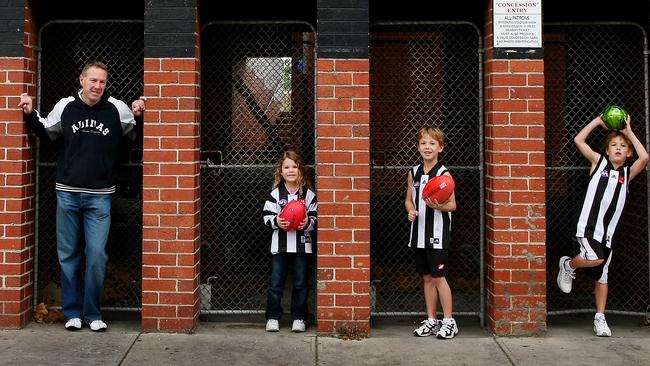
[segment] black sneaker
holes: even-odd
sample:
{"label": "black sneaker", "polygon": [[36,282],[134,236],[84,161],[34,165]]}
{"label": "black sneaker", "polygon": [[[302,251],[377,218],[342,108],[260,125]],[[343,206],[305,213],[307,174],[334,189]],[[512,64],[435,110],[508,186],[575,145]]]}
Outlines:
{"label": "black sneaker", "polygon": [[438,320],[431,321],[427,320],[422,321],[420,327],[419,327],[413,331],[414,336],[423,337],[429,336],[437,333],[440,328],[441,324],[442,323]]}
{"label": "black sneaker", "polygon": [[454,336],[458,334],[459,331],[456,323],[454,319],[450,319],[452,320],[444,320],[441,322],[442,324],[438,332],[437,333],[437,338],[442,339],[450,339],[454,338]]}

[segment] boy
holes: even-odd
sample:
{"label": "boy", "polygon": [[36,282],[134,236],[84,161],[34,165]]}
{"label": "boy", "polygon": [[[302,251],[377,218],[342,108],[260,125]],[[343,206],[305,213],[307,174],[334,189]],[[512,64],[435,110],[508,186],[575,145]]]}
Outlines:
{"label": "boy", "polygon": [[[409,246],[413,249],[417,272],[422,276],[424,293],[428,319],[421,322],[421,326],[414,330],[413,335],[423,337],[435,334],[439,339],[452,339],[458,332],[458,327],[452,316],[452,292],[445,277],[450,243],[451,214],[456,208],[455,193],[445,202],[439,202],[421,198],[424,187],[431,177],[451,174],[438,158],[444,147],[444,133],[438,128],[424,127],[417,133],[418,150],[422,158],[422,163],[415,166],[408,172],[405,206],[408,215],[408,219],[412,222]],[[442,322],[436,319],[436,306],[439,297],[444,315]]]}
{"label": "boy", "polygon": [[[573,258],[564,255],[559,261],[558,286],[565,293],[570,293],[572,286],[572,281],[575,277],[575,268],[585,268],[585,274],[595,281],[595,292],[596,312],[594,322],[594,331],[597,336],[610,338],[611,334],[604,315],[608,292],[608,269],[612,256],[612,240],[627,197],[629,182],[644,170],[649,160],[649,156],[644,147],[632,131],[630,124],[631,119],[628,114],[625,128],[620,131],[613,131],[607,137],[606,142],[605,155],[593,151],[586,141],[592,131],[599,126],[606,128],[601,116],[595,118],[576,135],[574,141],[579,151],[591,164],[590,181],[576,216],[573,235],[578,243],[580,253]],[[635,150],[639,157],[632,165],[626,165],[626,160],[632,156]]]}

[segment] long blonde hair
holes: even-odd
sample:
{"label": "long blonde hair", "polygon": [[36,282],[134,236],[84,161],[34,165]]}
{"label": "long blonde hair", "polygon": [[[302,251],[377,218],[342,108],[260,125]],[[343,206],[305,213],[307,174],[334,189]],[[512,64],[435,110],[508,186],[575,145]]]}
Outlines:
{"label": "long blonde hair", "polygon": [[284,183],[284,179],[282,176],[282,167],[285,159],[289,159],[295,162],[298,168],[299,177],[297,182],[298,184],[299,195],[302,196],[305,188],[311,188],[311,182],[307,174],[307,170],[303,160],[298,153],[293,150],[286,150],[276,164],[276,166],[274,178],[274,182],[272,188],[273,189],[277,188],[280,184]]}

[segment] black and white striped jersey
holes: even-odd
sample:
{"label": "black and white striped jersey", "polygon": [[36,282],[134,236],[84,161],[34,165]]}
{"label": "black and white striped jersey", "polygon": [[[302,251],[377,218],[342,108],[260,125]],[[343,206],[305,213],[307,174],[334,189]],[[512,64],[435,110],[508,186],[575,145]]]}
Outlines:
{"label": "black and white striped jersey", "polygon": [[418,213],[417,219],[412,222],[410,236],[409,247],[418,248],[443,249],[449,248],[451,240],[451,213],[438,210],[428,207],[422,198],[422,194],[424,187],[430,178],[441,175],[447,172],[447,168],[439,161],[428,173],[424,173],[423,163],[415,166],[409,172],[413,179],[413,184],[411,188],[411,195],[413,204]]}
{"label": "black and white striped jersey", "polygon": [[589,238],[602,243],[611,248],[611,242],[626,201],[628,190],[629,166],[621,166],[616,170],[606,156],[602,155],[592,173],[590,180],[575,219],[575,237]]}
{"label": "black and white striped jersey", "polygon": [[[271,253],[275,254],[280,253],[312,253],[312,246],[316,244],[312,242],[312,232],[315,230],[317,222],[317,202],[315,193],[309,189],[305,189],[300,197],[298,193],[294,194],[289,193],[289,192],[284,184],[280,184],[280,186],[274,189],[270,194],[264,206],[263,213],[263,219],[265,224],[273,229],[271,244]],[[305,200],[309,222],[308,226],[303,230],[291,231],[287,232],[279,228],[277,221],[277,216],[288,202],[301,198]]]}

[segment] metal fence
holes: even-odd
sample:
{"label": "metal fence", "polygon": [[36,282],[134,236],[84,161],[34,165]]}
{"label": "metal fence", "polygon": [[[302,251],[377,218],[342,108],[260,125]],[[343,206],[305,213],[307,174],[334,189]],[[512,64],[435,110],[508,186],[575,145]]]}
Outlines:
{"label": "metal fence", "polygon": [[[642,28],[634,24],[609,23],[562,24],[546,24],[544,28],[545,70],[547,215],[547,294],[549,314],[592,312],[594,307],[593,282],[579,272],[570,295],[563,294],[556,286],[559,258],[563,255],[576,255],[576,247],[570,235],[572,220],[589,178],[589,164],[579,153],[572,139],[587,123],[600,114],[609,103],[622,104],[630,112],[634,133],[643,141],[648,142],[648,101],[647,38]],[[644,313],[649,302],[648,233],[648,174],[644,171],[631,184],[627,204],[614,238],[613,255],[609,273],[609,297],[607,307],[609,312]],[[605,129],[598,129],[588,141],[595,151],[604,151]]]}
{"label": "metal fence", "polygon": [[428,125],[442,128],[446,138],[446,145],[441,157],[455,179],[458,208],[452,215],[452,247],[450,251],[448,281],[452,289],[455,314],[483,315],[483,298],[483,160],[482,79],[481,34],[472,23],[384,23],[370,25],[370,54],[371,186],[371,238],[372,314],[377,316],[426,314],[421,279],[417,274],[408,244],[410,225],[404,209],[407,173],[410,167],[421,161],[417,148],[416,133],[422,127]]}
{"label": "metal fence", "polygon": [[[107,63],[109,74],[107,93],[128,103],[143,93],[143,68],[144,28],[142,22],[128,21],[90,21],[77,20],[51,22],[42,27],[39,37],[40,45],[38,85],[38,98],[39,110],[48,114],[60,98],[72,95],[80,88],[78,78],[84,64],[92,59]],[[122,149],[117,181],[117,192],[113,199],[112,212],[112,224],[107,247],[109,261],[105,287],[104,309],[138,309],[141,305],[141,292],[142,190],[141,139],[128,149]],[[58,142],[39,140],[37,156],[36,286],[35,302],[45,302],[51,306],[60,306],[60,269],[57,256],[55,219],[56,207],[55,183]],[[141,136],[142,126],[138,126],[139,136]]]}
{"label": "metal fence", "polygon": [[[315,163],[314,128],[314,33],[310,25],[299,23],[210,23],[202,29],[202,225],[201,306],[203,314],[263,314],[270,271],[269,234],[261,222],[261,207],[271,187],[274,163],[285,148],[297,149],[311,167]],[[456,179],[458,208],[454,215],[449,281],[453,291],[455,312],[483,316],[483,202],[481,37],[474,25],[463,23],[388,23],[372,25],[370,37],[372,182],[371,201],[372,315],[424,314],[421,280],[415,273],[407,245],[409,226],[403,207],[406,173],[419,159],[414,139],[417,131],[423,124],[442,127],[448,142],[442,157]],[[648,142],[648,102],[647,39],[643,30],[634,24],[545,24],[548,308],[550,314],[593,310],[593,282],[579,277],[570,296],[560,293],[554,285],[559,257],[575,250],[568,234],[574,210],[588,178],[588,168],[571,141],[577,132],[611,102],[623,104],[631,113],[637,135]],[[85,62],[94,59],[106,61],[111,72],[108,93],[127,102],[136,99],[143,91],[143,23],[130,21],[70,21],[46,23],[40,34],[38,109],[49,112],[58,100],[78,90],[77,74]],[[132,149],[123,151],[108,248],[110,260],[106,287],[105,308],[127,309],[140,307],[142,214],[141,205],[141,140]],[[609,310],[626,313],[643,313],[649,301],[648,174],[643,173],[632,184],[628,205],[620,222],[610,274]],[[40,140],[37,155],[37,190],[36,301],[58,306],[60,274],[56,251],[54,183],[57,145]],[[595,134],[589,143],[602,147],[604,134]],[[310,304],[315,304],[312,290]]]}
{"label": "metal fence", "polygon": [[[271,232],[262,222],[262,207],[271,190],[275,164],[286,149],[295,149],[309,166],[313,167],[315,158],[314,83],[314,30],[306,23],[215,22],[204,25],[201,33],[202,67],[201,188],[202,192],[201,265],[201,312],[208,320],[224,314],[253,316],[264,312],[271,267],[270,242]],[[314,259],[310,266],[310,310],[314,310]],[[290,297],[290,284],[285,289],[285,306]]]}

